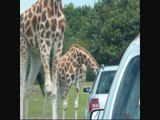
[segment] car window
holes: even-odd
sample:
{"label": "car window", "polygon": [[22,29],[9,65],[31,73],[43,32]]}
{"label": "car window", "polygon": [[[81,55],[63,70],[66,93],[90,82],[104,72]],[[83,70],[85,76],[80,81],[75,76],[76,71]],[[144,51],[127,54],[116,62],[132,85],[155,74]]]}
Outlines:
{"label": "car window", "polygon": [[119,89],[116,97],[115,104],[114,103],[112,118],[115,119],[139,119],[140,117],[140,108],[139,104],[140,96],[140,56],[136,56],[131,60],[127,66],[121,81]]}
{"label": "car window", "polygon": [[98,70],[97,74],[92,86],[91,92],[93,92],[94,87],[97,79],[100,73],[100,70]]}
{"label": "car window", "polygon": [[116,72],[117,71],[106,71],[102,72],[102,73],[100,77],[99,84],[98,82],[98,87],[96,93],[99,94],[105,94],[109,93],[110,87],[111,85]]}

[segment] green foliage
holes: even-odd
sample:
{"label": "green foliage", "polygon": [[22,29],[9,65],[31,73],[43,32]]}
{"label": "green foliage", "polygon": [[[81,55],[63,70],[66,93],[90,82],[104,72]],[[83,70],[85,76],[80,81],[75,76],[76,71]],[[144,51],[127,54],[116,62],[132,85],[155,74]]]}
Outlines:
{"label": "green foliage", "polygon": [[92,70],[91,72],[90,68],[88,71],[87,69],[86,81],[88,82],[92,81],[93,82],[94,81],[96,76],[95,75],[93,72]]}
{"label": "green foliage", "polygon": [[20,14],[20,28],[22,26],[23,14]]}

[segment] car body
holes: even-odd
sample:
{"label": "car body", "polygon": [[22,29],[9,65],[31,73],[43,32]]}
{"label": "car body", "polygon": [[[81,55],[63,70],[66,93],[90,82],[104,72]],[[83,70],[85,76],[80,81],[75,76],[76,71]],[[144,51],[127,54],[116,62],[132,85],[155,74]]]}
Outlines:
{"label": "car body", "polygon": [[104,68],[103,64],[101,68],[100,68],[95,80],[92,87],[92,90],[89,91],[88,89],[89,87],[87,86],[83,88],[87,88],[83,91],[85,92],[85,91],[89,92],[88,100],[87,102],[87,106],[85,112],[86,119],[87,117],[88,119],[90,115],[89,115],[92,110],[99,108],[104,108],[109,91],[110,87],[116,72],[118,68],[118,65],[114,65],[106,66]]}
{"label": "car body", "polygon": [[93,119],[94,119],[95,115],[97,117],[98,115],[98,119],[140,119],[140,34],[134,39],[136,40],[132,41],[128,48],[126,50],[121,60],[117,71],[111,86],[107,101],[106,102],[104,110],[100,109],[98,110],[92,111],[90,118]]}

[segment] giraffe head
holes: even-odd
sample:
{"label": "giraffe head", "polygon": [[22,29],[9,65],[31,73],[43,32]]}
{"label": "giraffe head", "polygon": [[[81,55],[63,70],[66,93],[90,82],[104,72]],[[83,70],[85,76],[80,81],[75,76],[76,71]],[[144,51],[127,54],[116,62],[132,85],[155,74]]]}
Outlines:
{"label": "giraffe head", "polygon": [[86,76],[87,68],[85,64],[81,64],[81,68],[80,68],[82,72],[81,75],[82,73],[82,82],[84,82],[86,78]]}

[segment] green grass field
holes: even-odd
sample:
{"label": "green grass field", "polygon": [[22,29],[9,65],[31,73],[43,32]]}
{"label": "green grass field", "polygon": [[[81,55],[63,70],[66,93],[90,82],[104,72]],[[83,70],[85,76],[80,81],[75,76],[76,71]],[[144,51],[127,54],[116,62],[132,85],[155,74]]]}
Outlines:
{"label": "green grass field", "polygon": [[[39,85],[34,85],[31,96],[30,100],[29,113],[29,118],[32,119],[40,119],[42,114],[42,109],[44,101],[44,97],[43,96],[41,93]],[[81,85],[81,87],[79,97],[79,102],[78,115],[78,119],[84,119],[85,117],[85,111],[86,105],[88,94],[83,94],[82,91],[82,87],[85,86],[92,86],[93,82],[86,82]],[[72,86],[71,90],[70,88],[70,93],[68,103],[68,107],[66,111],[66,118],[69,119],[73,119],[74,117],[74,86]],[[51,111],[51,98],[49,98],[47,109],[47,115],[46,113],[47,119],[51,119],[52,114],[51,113],[52,109]],[[59,118],[61,119],[62,117],[62,103],[59,109]]]}

